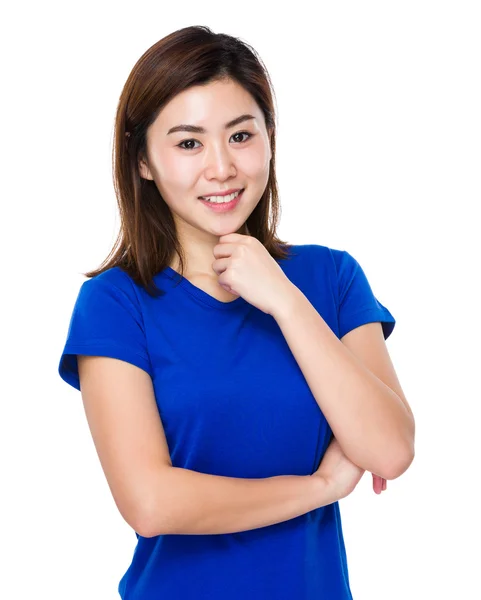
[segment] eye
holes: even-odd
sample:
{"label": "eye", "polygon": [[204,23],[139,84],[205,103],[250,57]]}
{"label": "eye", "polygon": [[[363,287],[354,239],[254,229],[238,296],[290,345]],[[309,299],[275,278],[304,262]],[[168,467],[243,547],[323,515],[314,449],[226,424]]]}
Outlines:
{"label": "eye", "polygon": [[247,138],[240,141],[239,143],[243,143],[245,142],[253,136],[254,135],[246,131],[241,131],[243,132],[238,132],[234,134],[233,135],[233,136],[237,136],[237,135],[241,136],[246,135],[247,137]]}
{"label": "eye", "polygon": [[[241,144],[246,142],[255,134],[252,134],[246,131],[242,131],[234,134],[230,137],[239,136],[247,136],[247,138],[242,140],[236,143]],[[192,139],[187,139],[182,141],[176,146],[186,150],[191,150],[196,149],[193,147],[186,147],[182,145],[191,142],[198,142],[198,140]]]}

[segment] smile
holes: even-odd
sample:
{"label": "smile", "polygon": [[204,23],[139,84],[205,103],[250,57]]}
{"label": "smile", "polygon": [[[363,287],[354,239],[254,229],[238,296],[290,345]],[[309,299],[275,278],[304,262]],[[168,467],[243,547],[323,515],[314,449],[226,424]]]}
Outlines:
{"label": "smile", "polygon": [[231,201],[237,197],[243,190],[241,190],[225,196],[222,196],[200,197],[200,199],[216,203],[226,203]]}
{"label": "smile", "polygon": [[243,195],[244,189],[240,190],[242,191],[227,195],[229,196],[217,197],[214,201],[214,197],[210,200],[200,198],[200,201],[207,207],[211,210],[218,213],[222,213],[234,210],[239,203]]}

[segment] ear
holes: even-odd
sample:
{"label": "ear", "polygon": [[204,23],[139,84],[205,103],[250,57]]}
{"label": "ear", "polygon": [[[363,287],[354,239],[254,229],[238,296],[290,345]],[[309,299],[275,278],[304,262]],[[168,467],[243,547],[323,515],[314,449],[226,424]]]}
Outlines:
{"label": "ear", "polygon": [[[146,179],[153,180],[153,177],[147,163],[146,159],[142,156],[138,163],[139,171],[141,177]],[[125,132],[125,136],[127,141],[127,143],[130,137],[130,132]]]}
{"label": "ear", "polygon": [[143,157],[139,161],[139,172],[141,177],[149,180],[153,180],[154,178],[153,177],[146,161]]}

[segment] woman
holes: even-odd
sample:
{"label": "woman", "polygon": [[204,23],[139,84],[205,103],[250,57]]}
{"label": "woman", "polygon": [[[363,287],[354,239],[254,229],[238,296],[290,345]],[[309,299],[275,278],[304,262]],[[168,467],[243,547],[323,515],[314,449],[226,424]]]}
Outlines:
{"label": "woman", "polygon": [[59,366],[60,377],[80,390],[93,440],[117,507],[138,538],[132,561],[117,587],[122,599],[342,599],[351,598],[338,501],[351,493],[366,470],[372,472],[375,493],[406,470],[414,457],[414,420],[384,345],[396,321],[374,295],[361,267],[348,252],[314,244],[290,246],[275,235],[279,209],[275,167],[275,116],[269,76],[253,49],[238,39],[200,27],[186,27],[159,41],[137,61],[121,94],[115,125],[114,177],[122,222],[116,248],[80,288]]}

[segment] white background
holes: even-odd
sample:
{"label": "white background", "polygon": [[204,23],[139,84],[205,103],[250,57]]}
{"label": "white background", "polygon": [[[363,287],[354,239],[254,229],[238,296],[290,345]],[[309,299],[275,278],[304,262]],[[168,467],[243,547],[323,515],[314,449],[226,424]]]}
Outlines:
{"label": "white background", "polygon": [[1,402],[2,486],[2,597],[12,600],[29,598],[111,600],[118,598],[117,583],[130,563],[136,539],[116,508],[98,459],[84,413],[80,393],[61,380],[57,371],[73,306],[85,271],[98,266],[111,248],[119,224],[111,177],[111,156],[114,115],[120,92],[135,62],[155,41],[187,25],[208,25],[216,32],[239,36],[257,49],[273,80],[278,105],[278,173],[282,210],[280,238],[295,244],[315,243],[349,251],[362,265],[376,296],[398,320],[387,345],[417,423],[416,458],[409,470],[377,497],[368,472],[341,509],[354,600],[479,598],[479,443],[480,363],[479,228],[481,136],[481,23],[479,2],[455,1],[297,2],[287,5],[244,1],[240,3],[212,2],[41,2],[13,3],[3,12],[1,121],[2,147],[2,348]]}

